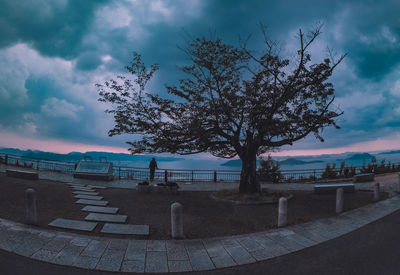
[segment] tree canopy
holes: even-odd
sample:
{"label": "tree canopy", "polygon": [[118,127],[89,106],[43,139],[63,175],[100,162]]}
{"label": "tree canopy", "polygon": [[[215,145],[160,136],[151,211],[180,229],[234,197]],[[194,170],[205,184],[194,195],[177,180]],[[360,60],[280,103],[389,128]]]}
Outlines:
{"label": "tree canopy", "polygon": [[260,188],[256,176],[256,156],[304,138],[311,133],[323,142],[320,131],[327,126],[339,127],[335,119],[343,113],[333,109],[334,95],[333,84],[328,81],[335,67],[344,59],[344,55],[335,60],[331,56],[318,63],[311,63],[310,46],[321,33],[319,27],[306,35],[299,29],[299,47],[296,58],[291,59],[280,57],[277,45],[264,34],[265,42],[264,52],[258,55],[243,43],[238,46],[226,44],[220,38],[210,39],[204,37],[190,39],[183,52],[190,58],[190,64],[180,68],[188,76],[180,80],[178,85],[165,87],[174,98],[166,98],[146,90],[146,86],[158,69],[159,65],[151,65],[148,69],[142,61],[140,54],[134,52],[132,61],[126,68],[134,77],[120,76],[103,84],[97,84],[101,101],[112,103],[112,108],[106,111],[114,116],[115,127],[108,132],[110,136],[126,133],[140,134],[139,140],[129,142],[131,153],[158,153],[167,152],[185,155],[206,152],[218,157],[229,158],[240,156],[243,164],[241,178],[240,191],[249,193],[258,192]]}

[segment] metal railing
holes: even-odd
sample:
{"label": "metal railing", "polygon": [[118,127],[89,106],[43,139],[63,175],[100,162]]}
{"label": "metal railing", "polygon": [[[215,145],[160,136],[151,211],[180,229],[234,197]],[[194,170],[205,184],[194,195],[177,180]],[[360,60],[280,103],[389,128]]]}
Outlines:
{"label": "metal railing", "polygon": [[[239,181],[240,179],[240,171],[228,170],[197,170],[175,169],[164,169],[155,171],[155,179],[162,180],[166,178],[169,180],[180,181]],[[51,171],[67,173],[74,173],[77,162],[38,159],[29,157],[0,153],[0,162],[5,164],[23,168],[29,168],[42,171]],[[113,177],[119,179],[134,179],[145,180],[150,178],[150,173],[148,168],[144,168],[124,166],[113,166]]]}
{"label": "metal railing", "polygon": [[[240,181],[240,171],[230,170],[198,170],[176,169],[160,169],[155,171],[154,178],[159,180],[164,179],[172,180],[177,181],[215,181]],[[148,168],[125,167],[119,166],[113,166],[113,173],[114,177],[118,177],[120,179],[141,179],[145,180],[150,178],[150,173]]]}
{"label": "metal railing", "polygon": [[[240,171],[236,170],[197,170],[175,169],[156,170],[154,179],[161,180],[167,179],[171,181],[204,181],[225,182],[240,181]],[[50,160],[38,159],[29,157],[0,153],[0,163],[20,167],[33,169],[43,171],[52,171],[72,174],[75,170],[77,162]],[[314,181],[323,179],[340,178],[349,178],[356,174],[362,173],[364,167],[351,167],[350,174],[339,168],[330,168],[331,176],[327,176],[325,169],[282,170],[279,171],[279,178],[278,182],[301,182]],[[144,168],[124,166],[113,166],[113,176],[117,179],[128,179],[145,180],[150,178],[150,173],[148,168]],[[400,164],[391,164],[393,169],[387,168],[392,172],[400,171]],[[261,181],[266,180],[262,175],[258,175]]]}

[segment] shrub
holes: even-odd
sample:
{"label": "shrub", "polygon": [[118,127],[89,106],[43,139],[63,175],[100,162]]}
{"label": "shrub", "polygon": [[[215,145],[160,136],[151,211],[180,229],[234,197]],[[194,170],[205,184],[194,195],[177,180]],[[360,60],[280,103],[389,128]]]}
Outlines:
{"label": "shrub", "polygon": [[138,185],[145,186],[149,185],[149,182],[147,181],[142,181],[144,182],[139,182]]}
{"label": "shrub", "polygon": [[324,172],[323,172],[321,177],[324,179],[336,178],[337,176],[337,172],[334,170],[336,169],[336,165],[334,164],[333,163],[331,167],[329,163],[327,163],[325,168]]}
{"label": "shrub", "polygon": [[264,181],[269,181],[274,183],[278,183],[283,177],[280,171],[279,170],[279,162],[275,162],[271,157],[270,154],[266,160],[262,159],[260,159],[260,167],[257,171],[257,174],[260,179]]}

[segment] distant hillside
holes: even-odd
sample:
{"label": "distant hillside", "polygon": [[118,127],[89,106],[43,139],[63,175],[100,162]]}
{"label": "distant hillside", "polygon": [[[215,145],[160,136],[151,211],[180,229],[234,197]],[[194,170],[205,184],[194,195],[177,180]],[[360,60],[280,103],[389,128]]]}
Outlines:
{"label": "distant hillside", "polygon": [[60,154],[48,152],[28,150],[23,150],[11,148],[0,148],[0,152],[8,154],[12,154],[27,157],[38,159],[49,160],[63,161],[70,162],[76,162],[80,160],[84,159],[84,156],[90,156],[93,160],[97,160],[101,157],[106,157],[108,161],[150,161],[152,157],[156,157],[157,161],[163,162],[164,161],[176,161],[181,160],[184,158],[164,157],[158,157],[151,155],[134,155],[119,153],[97,152],[93,151],[84,153],[76,152],[71,152],[67,154]]}
{"label": "distant hillside", "polygon": [[[323,163],[323,161],[318,160],[308,161],[304,161],[293,158],[288,158],[288,159],[281,161],[279,161],[279,164],[286,165],[297,165],[315,163]],[[237,167],[241,167],[242,165],[242,161],[239,159],[233,159],[235,160],[230,160],[220,165],[222,166]],[[259,160],[257,160],[257,164],[259,164]]]}
{"label": "distant hillside", "polygon": [[[230,160],[222,164],[221,165],[221,166],[236,167],[240,167],[242,166],[242,162],[241,159],[233,159],[235,160]],[[257,165],[259,165],[259,160],[257,160]]]}
{"label": "distant hillside", "polygon": [[346,158],[346,160],[356,160],[371,159],[376,157],[368,153],[358,153],[360,154],[355,154],[350,157]]}
{"label": "distant hillside", "polygon": [[235,160],[230,160],[220,165],[223,166],[236,167],[240,167],[242,166],[242,162],[241,159],[233,159]]}
{"label": "distant hillside", "polygon": [[322,163],[324,162],[319,160],[307,161],[300,160],[293,158],[289,158],[285,160],[279,162],[279,164],[286,165],[300,165],[305,164],[318,163]]}
{"label": "distant hillside", "polygon": [[400,154],[400,150],[392,150],[394,151],[383,152],[379,153],[379,155],[392,154]]}

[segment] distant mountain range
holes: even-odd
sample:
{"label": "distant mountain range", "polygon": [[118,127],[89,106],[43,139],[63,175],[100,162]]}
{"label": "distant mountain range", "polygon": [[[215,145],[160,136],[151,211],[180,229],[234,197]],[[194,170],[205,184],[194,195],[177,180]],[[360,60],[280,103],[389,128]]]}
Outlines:
{"label": "distant mountain range", "polygon": [[[232,159],[234,160],[230,160],[222,164],[221,165],[221,166],[236,167],[240,167],[242,166],[242,162],[241,159]],[[259,164],[259,160],[257,160],[257,165]]]}
{"label": "distant mountain range", "polygon": [[[153,156],[159,162],[190,161],[187,159],[182,157],[149,155],[134,155],[119,153],[111,153],[91,151],[85,153],[75,152],[71,152],[67,154],[62,154],[33,150],[23,150],[12,148],[0,148],[0,152],[4,153],[33,158],[37,159],[52,160],[72,162],[77,162],[87,156],[91,157],[93,160],[97,160],[101,157],[106,157],[108,161],[117,162],[138,162],[136,161],[149,162]],[[273,157],[274,161],[278,162],[282,165],[289,166],[313,164],[314,162],[317,166],[321,166],[321,163],[339,163],[343,161],[356,165],[360,165],[364,160],[368,162],[376,156],[369,153],[349,153],[335,154],[329,154],[314,156],[282,157]],[[400,149],[386,152],[375,153],[381,159],[389,158],[390,162],[400,162],[400,157],[396,159],[395,154],[400,154]],[[218,165],[225,167],[240,168],[242,164],[241,159],[232,159],[225,162],[219,162]],[[257,165],[259,165],[259,160],[257,160]]]}
{"label": "distant mountain range", "polygon": [[152,157],[156,157],[157,161],[163,162],[164,161],[176,161],[183,160],[183,158],[167,157],[162,157],[150,155],[134,155],[119,153],[98,152],[94,151],[90,151],[85,153],[75,152],[71,152],[67,154],[60,154],[56,153],[46,152],[35,150],[23,150],[12,148],[0,148],[1,153],[11,154],[21,156],[38,159],[49,160],[63,161],[70,162],[76,162],[82,160],[86,156],[90,157],[94,160],[97,160],[101,157],[106,157],[107,161],[150,161]]}
{"label": "distant mountain range", "polygon": [[366,160],[370,160],[377,157],[368,153],[358,153],[351,155],[351,156],[344,159],[336,159],[336,161],[349,161]]}
{"label": "distant mountain range", "polygon": [[[293,158],[288,158],[288,159],[281,161],[276,161],[280,164],[285,165],[298,165],[314,163],[323,163],[324,161],[319,160],[305,161]],[[236,167],[241,167],[242,165],[242,161],[239,159],[233,159],[235,160],[230,160],[220,165],[223,165],[221,166]],[[259,164],[259,160],[257,160],[257,165]]]}
{"label": "distant mountain range", "polygon": [[355,154],[348,158],[345,159],[348,160],[356,160],[371,159],[376,157],[368,153],[358,153],[360,154]]}
{"label": "distant mountain range", "polygon": [[319,160],[305,161],[293,158],[288,158],[288,159],[281,161],[279,161],[279,164],[286,165],[300,165],[304,164],[319,163],[323,163],[324,161]]}
{"label": "distant mountain range", "polygon": [[390,154],[400,154],[400,150],[393,150],[395,151],[382,152],[378,154],[380,155],[384,155],[387,154],[385,155]]}

